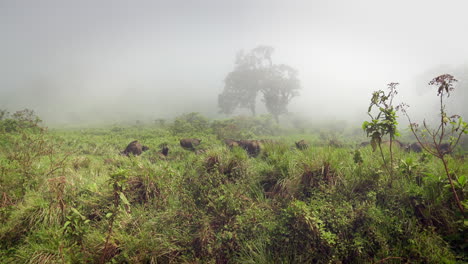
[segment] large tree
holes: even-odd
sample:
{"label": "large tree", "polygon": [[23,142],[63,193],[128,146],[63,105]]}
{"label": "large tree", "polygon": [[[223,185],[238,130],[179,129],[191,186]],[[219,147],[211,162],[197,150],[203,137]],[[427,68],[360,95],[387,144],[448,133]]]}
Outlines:
{"label": "large tree", "polygon": [[297,70],[296,70],[289,66],[283,64],[281,65],[273,65],[268,72],[266,79],[262,87],[263,101],[269,113],[274,117],[277,122],[279,121],[279,115],[287,113],[287,107],[292,98],[298,95],[298,90],[300,87],[300,83],[297,77]]}
{"label": "large tree", "polygon": [[235,63],[235,67],[233,71],[229,73],[225,79],[225,86],[223,91],[218,98],[218,104],[222,113],[231,114],[238,108],[248,108],[254,116],[256,112],[256,104],[258,92],[263,95],[262,101],[264,102],[269,113],[273,115],[277,121],[280,114],[287,113],[287,106],[292,98],[298,95],[298,90],[300,87],[300,83],[297,77],[297,71],[291,67],[283,64],[279,65],[273,64],[271,56],[273,52],[273,48],[268,46],[260,46],[247,53],[242,51],[237,54]]}

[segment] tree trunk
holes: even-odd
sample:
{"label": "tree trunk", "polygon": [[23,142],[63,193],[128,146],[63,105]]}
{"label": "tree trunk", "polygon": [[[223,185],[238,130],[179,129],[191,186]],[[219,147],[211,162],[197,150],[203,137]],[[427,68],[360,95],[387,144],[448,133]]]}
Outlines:
{"label": "tree trunk", "polygon": [[275,120],[278,125],[279,123],[279,115],[273,115],[274,119]]}

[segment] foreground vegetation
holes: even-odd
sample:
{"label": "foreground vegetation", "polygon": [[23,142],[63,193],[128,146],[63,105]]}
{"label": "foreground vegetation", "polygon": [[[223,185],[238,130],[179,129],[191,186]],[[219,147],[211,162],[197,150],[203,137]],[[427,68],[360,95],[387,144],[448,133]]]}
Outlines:
{"label": "foreground vegetation", "polygon": [[[364,136],[323,128],[303,127],[292,129],[279,128],[270,118],[239,118],[210,121],[197,114],[184,115],[171,122],[160,121],[153,125],[118,126],[82,129],[44,129],[32,112],[26,111],[0,121],[0,263],[250,263],[458,263],[467,261],[467,222],[455,203],[443,165],[435,157],[422,153],[407,152],[394,146],[392,169],[388,169],[371,146],[357,148]],[[468,165],[464,149],[459,149],[446,157],[457,194],[466,209]],[[251,157],[240,147],[229,148],[221,141],[226,138],[245,139],[265,139],[259,156]],[[118,154],[134,139],[151,148],[140,156],[123,156]],[[202,140],[197,153],[180,148],[179,139],[191,136]],[[308,140],[310,147],[301,150],[293,146],[300,139]],[[166,158],[158,152],[164,145],[170,149]],[[383,155],[389,157],[389,149],[382,146]]]}

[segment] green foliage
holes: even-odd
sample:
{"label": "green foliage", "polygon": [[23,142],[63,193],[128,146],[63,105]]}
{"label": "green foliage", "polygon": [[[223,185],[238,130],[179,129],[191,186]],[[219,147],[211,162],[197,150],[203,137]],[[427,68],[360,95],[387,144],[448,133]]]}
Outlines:
{"label": "green foliage", "polygon": [[[361,128],[366,132],[367,136],[371,138],[371,145],[374,152],[378,147],[380,151],[382,159],[389,173],[393,175],[393,159],[392,142],[396,136],[400,136],[396,126],[398,125],[396,112],[399,108],[394,108],[393,103],[394,97],[397,93],[396,87],[399,83],[392,83],[388,84],[389,93],[386,93],[381,90],[373,92],[370,105],[368,109],[368,114],[372,122],[364,121]],[[386,162],[381,146],[382,140],[385,135],[389,135],[390,143],[390,165]],[[374,106],[379,109],[377,115],[371,113]]]}
{"label": "green foliage", "polygon": [[278,135],[283,131],[274,121],[270,116],[250,117],[241,116],[229,119],[221,120],[216,120],[212,122],[211,127],[219,139],[248,139],[260,136],[273,136]]}
{"label": "green foliage", "polygon": [[221,109],[221,113],[230,114],[238,108],[248,108],[255,116],[256,108],[256,101],[258,93],[264,95],[262,99],[268,111],[275,119],[278,122],[279,115],[287,113],[287,107],[292,98],[298,95],[298,91],[300,88],[300,82],[297,77],[298,72],[291,67],[283,64],[279,65],[273,64],[271,56],[274,50],[272,47],[264,46],[260,46],[247,53],[242,51],[237,54],[234,71],[230,72],[225,79],[225,86],[223,91],[218,97],[218,105]]}
{"label": "green foliage", "polygon": [[0,110],[0,132],[7,133],[17,133],[22,131],[29,130],[35,132],[41,131],[42,128],[39,125],[42,121],[35,113],[33,110],[28,109],[24,109],[16,112],[11,115],[5,110]]}
{"label": "green foliage", "polygon": [[[463,135],[468,133],[468,125],[460,116],[456,115],[449,116],[445,109],[444,99],[450,97],[450,92],[454,90],[454,85],[458,80],[449,74],[443,74],[432,79],[428,84],[437,87],[437,95],[440,99],[440,122],[434,130],[430,128],[424,120],[423,124],[424,128],[421,132],[417,123],[412,123],[408,112],[406,111],[407,105],[403,104],[401,106],[405,115],[406,115],[410,124],[410,129],[420,145],[426,152],[438,158],[443,163],[446,176],[454,198],[455,202],[463,217],[465,208],[459,196],[455,186],[458,183],[453,178],[450,171],[448,161],[445,156],[453,152]],[[448,143],[442,143],[448,139]]]}
{"label": "green foliage", "polygon": [[363,159],[360,151],[358,149],[354,151],[354,155],[353,157],[354,163],[359,164],[363,163]]}
{"label": "green foliage", "polygon": [[18,134],[4,133],[0,133],[0,154],[2,158],[0,161],[0,192],[4,193],[14,200],[18,200],[30,189],[36,190],[47,178],[55,176],[63,170],[67,165],[69,153],[64,153],[59,150],[60,144],[60,140],[51,139],[45,130],[35,133],[28,131],[22,131]]}
{"label": "green foliage", "polygon": [[[392,104],[393,98],[397,93],[396,88],[397,83],[391,83],[387,85],[390,90],[387,94],[381,90],[377,91],[372,94],[371,103],[368,109],[368,114],[371,118],[371,122],[365,121],[362,126],[363,130],[366,131],[367,136],[371,138],[371,144],[374,151],[376,150],[377,146],[380,146],[383,137],[388,134],[390,139],[394,139],[394,137],[399,135],[397,128],[398,123],[396,119],[396,111]],[[376,107],[380,110],[376,115],[372,115],[372,107]]]}
{"label": "green foliage", "polygon": [[192,113],[184,114],[176,118],[173,124],[169,128],[174,135],[183,135],[188,134],[208,132],[209,127],[209,123],[208,119],[203,116],[199,113]]}
{"label": "green foliage", "polygon": [[275,119],[278,122],[279,115],[288,113],[287,107],[291,99],[299,95],[300,83],[299,79],[297,77],[298,71],[289,66],[283,64],[281,65],[274,65],[268,70],[267,77],[261,81],[263,85],[261,89],[263,96],[262,100],[265,104],[268,111]]}
{"label": "green foliage", "polygon": [[[442,164],[423,160],[418,153],[397,152],[401,161],[391,184],[379,161],[374,157],[370,148],[352,149],[344,134],[335,135],[343,144],[338,145],[321,144],[320,135],[287,134],[266,117],[209,121],[202,131],[194,131],[198,121],[184,121],[192,127],[174,135],[172,126],[107,127],[88,129],[59,129],[34,133],[2,133],[0,155],[0,263],[46,262],[53,263],[376,263],[384,261],[420,263],[450,263],[467,261],[465,236],[467,227],[457,214]],[[228,149],[221,140],[228,136],[236,138],[261,138],[267,136],[257,157],[250,157],[243,148]],[[468,169],[464,160],[454,155],[448,162],[460,197],[466,197],[466,177]],[[203,138],[205,153],[194,153],[180,148],[179,141],[191,129]],[[135,138],[151,148],[145,155],[133,157],[120,156],[119,152]],[[293,144],[301,139],[309,140],[310,147],[299,151]],[[162,145],[170,148],[169,156],[162,158],[157,153]]]}
{"label": "green foliage", "polygon": [[400,163],[399,168],[404,175],[412,176],[419,166],[419,162],[418,164],[412,157],[409,157],[404,160],[401,160]]}
{"label": "green foliage", "polygon": [[0,109],[0,121],[1,121],[8,116],[9,112],[8,114],[7,110],[3,109]]}
{"label": "green foliage", "polygon": [[63,231],[64,237],[68,239],[71,244],[69,247],[77,246],[82,248],[84,239],[90,227],[89,226],[90,221],[87,217],[83,215],[75,208],[71,207],[69,213],[66,217],[66,220],[63,226]]}
{"label": "green foliage", "polygon": [[460,178],[459,176],[456,182],[457,186],[461,189],[464,189],[467,185],[467,177],[465,175],[461,175]]}

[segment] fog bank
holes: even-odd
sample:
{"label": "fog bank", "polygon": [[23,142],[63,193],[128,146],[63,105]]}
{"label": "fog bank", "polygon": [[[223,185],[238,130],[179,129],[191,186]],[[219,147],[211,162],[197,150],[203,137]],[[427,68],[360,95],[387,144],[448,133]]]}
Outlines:
{"label": "fog bank", "polygon": [[[427,88],[427,83],[438,74],[450,73],[460,80],[456,93],[450,98],[449,105],[454,111],[468,114],[464,103],[468,98],[468,44],[466,11],[468,7],[468,1],[406,1],[400,0],[389,2],[364,0],[354,1],[161,1],[20,1],[0,1],[0,68],[2,75],[0,82],[0,109],[7,109],[11,112],[24,108],[32,108],[49,124],[99,122],[109,123],[130,120],[153,120],[157,118],[169,118],[185,112],[199,112],[210,117],[225,117],[218,113],[217,96],[223,90],[225,76],[233,70],[235,55],[240,49],[249,50],[259,45],[268,45],[275,48],[274,61],[292,66],[298,70],[302,88],[299,97],[294,98],[289,105],[289,112],[312,119],[364,120],[372,91],[386,88],[386,83],[400,82],[398,101],[405,101],[411,106],[410,111],[420,119],[432,111],[437,114],[436,92]],[[259,113],[266,113],[259,101]]]}

